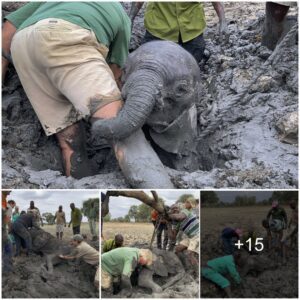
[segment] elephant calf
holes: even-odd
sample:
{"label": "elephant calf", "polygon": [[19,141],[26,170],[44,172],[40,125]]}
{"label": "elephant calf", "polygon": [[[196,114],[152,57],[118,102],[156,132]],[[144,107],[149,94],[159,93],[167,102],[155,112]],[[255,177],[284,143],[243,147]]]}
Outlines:
{"label": "elephant calf", "polygon": [[197,63],[191,54],[175,43],[166,41],[154,41],[145,44],[129,55],[122,79],[124,84],[122,90],[122,97],[125,103],[118,115],[114,118],[97,120],[93,125],[93,134],[97,137],[102,137],[112,141],[121,140],[131,135],[143,126],[152,143],[152,145],[164,163],[173,168],[187,170],[197,169],[196,152],[197,119],[196,104],[199,100],[200,80],[200,70]]}

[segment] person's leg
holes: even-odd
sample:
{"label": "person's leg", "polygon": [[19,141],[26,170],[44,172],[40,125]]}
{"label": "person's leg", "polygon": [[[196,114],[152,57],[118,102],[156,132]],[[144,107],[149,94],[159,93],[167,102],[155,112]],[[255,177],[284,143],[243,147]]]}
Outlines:
{"label": "person's leg", "polygon": [[64,129],[58,133],[56,135],[58,141],[61,149],[63,159],[65,172],[66,176],[71,176],[75,178],[81,178],[93,175],[91,166],[88,159],[86,147],[86,143],[85,130],[82,122],[78,122]]}
{"label": "person's leg", "polygon": [[164,224],[163,231],[164,231],[164,235],[163,248],[165,250],[167,250],[168,242],[169,241],[168,236],[168,231],[167,224]]}
{"label": "person's leg", "polygon": [[284,21],[289,9],[289,6],[287,6],[279,4],[272,2],[266,2],[266,12],[264,24],[261,44],[264,46],[268,47],[270,50],[274,50],[279,40],[280,39],[284,29]]}
{"label": "person's leg", "polygon": [[162,234],[163,228],[162,224],[160,224],[157,230],[157,248],[160,249],[162,248]]}
{"label": "person's leg", "polygon": [[203,35],[203,33],[195,38],[189,41],[184,43],[182,41],[180,44],[183,48],[191,54],[193,55],[198,64],[200,63],[204,56],[205,45],[205,41]]}

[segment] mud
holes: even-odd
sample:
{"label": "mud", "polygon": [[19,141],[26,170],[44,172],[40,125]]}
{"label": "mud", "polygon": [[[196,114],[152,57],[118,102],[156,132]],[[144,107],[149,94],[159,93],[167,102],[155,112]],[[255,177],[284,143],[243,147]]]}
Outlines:
{"label": "mud", "polygon": [[[298,245],[292,249],[289,247],[289,256],[287,263],[283,263],[282,258],[279,252],[275,252],[271,253],[265,250],[255,255],[246,255],[246,251],[243,254],[250,268],[246,275],[243,274],[244,268],[237,268],[242,280],[242,285],[235,285],[229,275],[224,276],[231,281],[232,298],[298,298]],[[201,214],[201,223],[202,227],[201,238],[201,265],[204,267],[207,261],[225,255],[222,249],[222,243],[220,237],[221,230],[228,226],[234,228],[240,226],[246,231],[247,225],[252,224],[257,237],[262,237],[266,248],[266,233],[260,224],[266,213],[267,208],[263,207],[256,208],[244,207],[221,208],[202,209]],[[226,296],[224,292],[214,284],[204,278],[201,278],[201,297],[206,298],[222,298]]]}
{"label": "mud", "polygon": [[[161,276],[155,275],[153,277],[153,281],[161,287],[164,290],[160,293],[151,292],[153,291],[149,288],[141,287],[137,286],[136,279],[131,278],[133,284],[132,293],[130,298],[199,298],[199,277],[198,270],[196,271],[192,268],[188,268],[182,269],[183,267],[181,263],[179,267],[179,265],[174,263],[173,266],[170,262],[170,265],[166,264],[166,268],[168,269],[167,273]],[[118,298],[118,294],[114,295],[106,291],[101,291],[101,298]],[[136,243],[131,244],[130,247],[145,248],[150,248],[148,243]],[[153,248],[154,253],[162,252],[165,250],[160,250]],[[185,275],[176,274],[180,269]]]}
{"label": "mud", "polygon": [[[13,264],[12,271],[8,272],[2,272],[2,297],[5,298],[99,298],[99,292],[94,286],[95,268],[88,264],[83,262],[78,263],[72,262],[57,260],[53,268],[53,273],[50,274],[51,266],[46,267],[47,260],[47,256],[40,253],[49,254],[56,251],[59,254],[68,254],[70,250],[66,241],[57,241],[55,237],[51,235],[48,245],[39,247],[37,244],[43,240],[34,239],[33,244],[34,248],[38,249],[35,254],[32,254],[28,257],[23,255],[13,258]],[[96,242],[88,242],[94,247],[99,249],[99,244]],[[48,248],[55,245],[56,247],[52,251]]]}
{"label": "mud", "polygon": [[[205,3],[206,16],[208,25],[205,33],[207,61],[200,66],[203,83],[201,102],[197,103],[198,127],[198,136],[225,110],[229,110],[218,127],[199,141],[197,171],[190,173],[166,168],[176,188],[230,187],[235,188],[296,188],[298,184],[298,143],[297,121],[292,128],[283,128],[277,125],[298,109],[298,46],[293,42],[287,47],[276,65],[270,66],[263,76],[252,86],[244,100],[230,108],[231,97],[243,89],[270,55],[270,51],[260,45],[264,15],[264,3],[226,3],[225,9],[229,25],[230,36],[227,44],[218,44],[217,18],[210,3]],[[2,139],[3,147],[2,180],[4,188],[113,188],[128,187],[115,159],[113,152],[108,145],[101,143],[94,143],[90,135],[89,125],[85,124],[87,131],[87,147],[88,155],[96,175],[77,180],[72,178],[67,178],[62,175],[62,163],[57,142],[54,137],[47,138],[42,129],[13,69],[11,68],[3,90],[2,111]],[[131,50],[137,49],[144,32],[142,10],[135,20],[131,46]],[[297,8],[291,8],[289,15],[291,26],[297,15]],[[293,132],[293,139],[283,137],[286,132]],[[130,4],[126,3],[127,10]]]}

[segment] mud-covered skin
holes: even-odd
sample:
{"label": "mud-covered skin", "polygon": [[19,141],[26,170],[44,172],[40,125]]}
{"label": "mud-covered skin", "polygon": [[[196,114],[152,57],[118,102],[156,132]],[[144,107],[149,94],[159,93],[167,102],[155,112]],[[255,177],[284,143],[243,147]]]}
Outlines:
{"label": "mud-covered skin", "polygon": [[[93,128],[94,135],[116,140],[130,136],[132,133],[146,124],[151,128],[150,135],[152,131],[163,135],[168,126],[181,115],[187,109],[197,102],[199,97],[200,72],[199,68],[194,58],[186,51],[183,48],[172,42],[162,41],[153,41],[145,44],[129,55],[124,71],[122,81],[125,83],[122,90],[122,97],[125,101],[125,105],[116,118],[105,120],[100,120],[94,123]],[[172,132],[178,137],[180,135],[180,130]],[[172,147],[159,146],[169,151]]]}

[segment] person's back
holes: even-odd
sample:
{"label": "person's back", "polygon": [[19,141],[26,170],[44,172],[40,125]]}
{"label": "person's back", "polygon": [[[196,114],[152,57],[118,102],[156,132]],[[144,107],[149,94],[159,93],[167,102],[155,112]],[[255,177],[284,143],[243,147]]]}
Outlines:
{"label": "person's back", "polygon": [[[17,29],[21,30],[42,20],[51,18],[64,20],[79,26],[85,29],[91,30],[95,33],[97,40],[103,44],[108,48],[115,42],[124,38],[125,43],[129,44],[130,34],[129,20],[121,4],[117,2],[38,2],[36,3],[31,3],[31,7],[25,12],[28,16],[24,22],[21,22],[22,18],[20,18],[20,23],[15,19],[14,12],[7,17],[8,20],[12,20]],[[123,52],[128,50],[120,48],[119,51],[122,52],[118,54],[115,48],[114,53],[109,53],[107,59],[109,62],[116,63],[122,66],[125,62],[127,55]],[[31,14],[30,16],[30,11],[35,11]],[[119,61],[110,61],[116,59]]]}
{"label": "person's back", "polygon": [[98,265],[99,263],[99,252],[94,248],[87,243],[83,241],[76,247],[77,254],[76,255],[77,258],[81,258],[87,263],[93,265]]}
{"label": "person's back", "polygon": [[29,228],[35,226],[33,225],[34,223],[34,216],[30,214],[23,214],[21,215],[20,215],[14,223],[22,224],[24,227]]}
{"label": "person's back", "polygon": [[231,227],[227,227],[223,229],[222,232],[221,236],[224,238],[230,239],[235,237],[239,238],[239,236],[234,229],[230,228]]}
{"label": "person's back", "polygon": [[138,264],[139,252],[139,248],[122,247],[110,251],[105,253],[101,255],[101,266],[103,270],[104,270],[113,276],[117,276],[121,275],[125,273],[130,274],[137,265]]}

